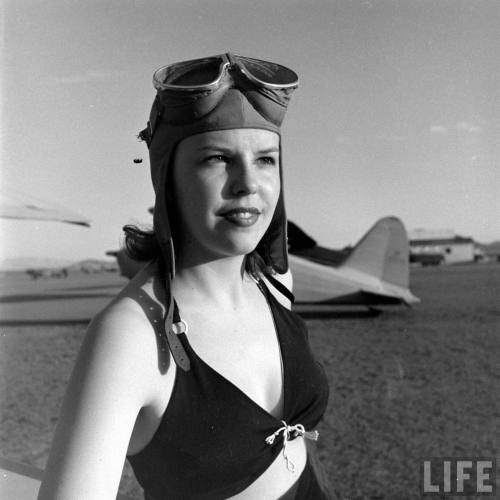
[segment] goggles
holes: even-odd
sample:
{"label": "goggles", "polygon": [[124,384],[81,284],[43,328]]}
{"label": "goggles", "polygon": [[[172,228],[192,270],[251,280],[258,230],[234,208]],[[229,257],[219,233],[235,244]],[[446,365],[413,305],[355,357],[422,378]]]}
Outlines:
{"label": "goggles", "polygon": [[238,71],[249,81],[258,87],[265,88],[272,90],[296,88],[298,84],[298,77],[296,73],[287,67],[267,61],[227,53],[221,55],[176,63],[158,69],[153,76],[154,87],[159,91],[167,90],[189,92],[208,91],[218,88],[228,72],[232,70]]}
{"label": "goggles", "polygon": [[161,121],[171,125],[185,125],[194,122],[207,114],[216,107],[228,89],[234,88],[240,91],[265,119],[278,126],[281,124],[292,92],[298,85],[298,75],[287,67],[271,62],[227,53],[221,55],[176,63],[158,69],[153,76],[153,84],[157,91],[157,95],[153,104],[147,129],[140,133],[140,137],[150,143],[156,129]]}

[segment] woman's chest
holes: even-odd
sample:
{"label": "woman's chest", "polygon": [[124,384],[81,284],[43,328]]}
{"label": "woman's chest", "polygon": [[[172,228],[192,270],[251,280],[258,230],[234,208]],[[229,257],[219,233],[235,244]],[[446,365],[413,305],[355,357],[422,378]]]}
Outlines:
{"label": "woman's chest", "polygon": [[266,411],[279,418],[283,413],[284,371],[280,339],[271,310],[267,308],[258,312],[249,311],[224,314],[198,322],[195,317],[189,322],[189,329],[186,336],[189,346],[197,360],[205,365],[220,379],[234,386]]}

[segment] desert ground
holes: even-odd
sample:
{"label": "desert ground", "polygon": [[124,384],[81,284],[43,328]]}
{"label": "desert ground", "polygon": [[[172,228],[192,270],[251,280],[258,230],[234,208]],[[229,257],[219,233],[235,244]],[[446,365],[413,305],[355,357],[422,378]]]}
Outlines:
{"label": "desert ground", "polygon": [[[411,310],[403,307],[385,308],[383,313],[374,318],[356,310],[337,309],[305,314],[313,349],[327,371],[331,391],[328,409],[320,427],[319,454],[335,494],[341,500],[411,500],[420,498],[420,464],[424,457],[499,457],[500,441],[500,263],[411,269],[411,289],[423,301]],[[63,394],[91,311],[110,299],[122,282],[118,277],[102,276],[68,277],[66,282],[55,278],[33,281],[23,275],[3,275],[0,289],[0,369],[0,454],[6,458],[41,468],[45,465]],[[143,498],[129,466],[125,464],[119,491],[138,499]],[[74,295],[71,304],[78,309],[77,317],[68,314],[64,301],[69,288]],[[52,293],[50,303],[40,299],[44,287]]]}

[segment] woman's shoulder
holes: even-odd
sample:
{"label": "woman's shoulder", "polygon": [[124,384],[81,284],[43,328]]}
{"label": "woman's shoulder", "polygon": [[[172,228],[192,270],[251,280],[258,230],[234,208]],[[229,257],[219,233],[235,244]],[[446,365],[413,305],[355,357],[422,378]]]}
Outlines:
{"label": "woman's shoulder", "polygon": [[[164,374],[170,364],[170,356],[160,359],[157,338],[162,333],[158,330],[163,327],[163,322],[157,320],[163,316],[163,306],[153,293],[154,271],[147,270],[137,279],[132,280],[108,306],[96,315],[90,324],[84,341],[87,345],[87,349],[97,349],[112,358],[114,364],[121,369],[136,373],[138,378],[137,383],[150,388],[152,380],[157,378],[160,373]],[[159,363],[163,369],[159,371]]]}
{"label": "woman's shoulder", "polygon": [[89,325],[88,333],[96,335],[107,335],[111,337],[116,337],[116,342],[121,341],[125,342],[143,336],[147,336],[151,326],[148,320],[147,314],[141,306],[138,299],[143,294],[148,294],[149,283],[153,278],[141,271],[141,279],[135,278],[126,285],[112,302],[97,314]]}
{"label": "woman's shoulder", "polygon": [[[63,403],[41,493],[41,498],[86,498],[82,491],[82,477],[93,477],[89,498],[111,498],[110,488],[117,488],[125,455],[139,415],[143,407],[152,406],[158,399],[160,388],[157,365],[158,359],[154,331],[141,307],[134,300],[134,296],[141,288],[132,284],[107,307],[96,316],[90,324],[79,351]],[[90,485],[84,484],[87,491]]]}
{"label": "woman's shoulder", "polygon": [[158,287],[157,269],[155,263],[149,263],[130,280],[108,306],[98,313],[93,322],[99,325],[104,322],[111,328],[124,328],[138,335],[149,332],[152,327],[150,310],[163,310],[163,306],[155,291]]}

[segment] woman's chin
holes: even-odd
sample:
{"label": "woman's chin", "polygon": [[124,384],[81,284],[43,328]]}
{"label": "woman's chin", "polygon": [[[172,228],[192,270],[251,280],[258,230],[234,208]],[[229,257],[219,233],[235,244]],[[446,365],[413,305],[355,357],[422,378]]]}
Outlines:
{"label": "woman's chin", "polygon": [[255,250],[265,233],[264,228],[247,230],[220,228],[214,231],[186,241],[184,245],[179,245],[178,250],[181,254],[190,255],[189,261],[201,261],[205,262],[222,258],[235,257],[242,257],[249,254]]}
{"label": "woman's chin", "polygon": [[254,251],[258,244],[258,241],[245,242],[237,241],[239,242],[234,242],[226,247],[225,255],[230,256],[244,256],[249,254]]}
{"label": "woman's chin", "polygon": [[265,233],[264,229],[255,227],[255,228],[244,230],[237,229],[236,231],[225,231],[225,233],[219,240],[221,246],[225,247],[224,253],[231,255],[246,255],[254,251]]}

